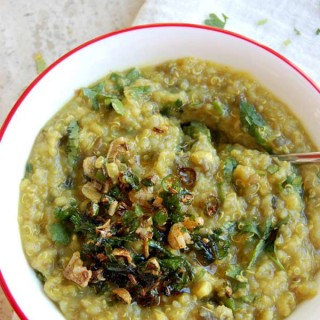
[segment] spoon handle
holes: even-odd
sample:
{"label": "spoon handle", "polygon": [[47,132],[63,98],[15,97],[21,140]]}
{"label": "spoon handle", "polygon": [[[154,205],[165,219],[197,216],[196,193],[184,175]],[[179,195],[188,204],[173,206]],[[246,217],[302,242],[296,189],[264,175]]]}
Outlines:
{"label": "spoon handle", "polygon": [[297,164],[316,163],[320,163],[320,152],[311,152],[309,153],[296,153],[279,155],[275,155],[272,157],[275,157],[279,159],[279,160],[286,161]]}

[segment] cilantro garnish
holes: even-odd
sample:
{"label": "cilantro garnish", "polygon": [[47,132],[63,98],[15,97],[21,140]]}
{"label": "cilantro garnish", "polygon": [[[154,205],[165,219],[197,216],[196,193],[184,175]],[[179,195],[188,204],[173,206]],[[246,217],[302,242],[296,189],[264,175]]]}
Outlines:
{"label": "cilantro garnish", "polygon": [[296,35],[301,35],[301,32],[296,28],[294,28],[294,31]]}
{"label": "cilantro garnish", "polygon": [[216,14],[212,13],[210,15],[209,13],[209,18],[204,21],[205,25],[222,29],[224,29],[225,26],[228,19],[228,17],[224,14],[222,12],[223,20],[220,19]]}
{"label": "cilantro garnish", "polygon": [[262,19],[258,21],[257,20],[257,25],[260,26],[261,26],[267,23],[268,21],[268,19]]}

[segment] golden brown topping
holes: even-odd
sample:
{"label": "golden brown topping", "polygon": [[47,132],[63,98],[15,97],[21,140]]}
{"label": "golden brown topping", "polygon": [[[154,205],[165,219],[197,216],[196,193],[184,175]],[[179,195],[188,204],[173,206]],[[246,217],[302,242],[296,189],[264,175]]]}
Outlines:
{"label": "golden brown topping", "polygon": [[196,173],[194,169],[187,167],[183,167],[178,169],[178,172],[180,180],[183,183],[181,184],[188,187],[192,187],[195,185],[197,176],[196,177]]}
{"label": "golden brown topping", "polygon": [[191,243],[191,238],[188,232],[187,231],[183,231],[184,227],[182,223],[177,223],[173,225],[172,226],[168,235],[168,242],[171,247],[172,248],[177,250],[186,248],[187,244]]}
{"label": "golden brown topping", "polygon": [[127,262],[130,264],[132,262],[132,258],[129,251],[127,249],[121,248],[115,248],[112,252],[113,255],[117,257],[121,257],[126,258]]}
{"label": "golden brown topping", "polygon": [[162,207],[163,199],[161,197],[157,196],[156,196],[153,202],[153,206],[158,208],[161,207]]}
{"label": "golden brown topping", "polygon": [[108,210],[108,215],[113,216],[116,211],[116,210],[118,206],[118,201],[114,200],[113,203],[112,201]]}
{"label": "golden brown topping", "polygon": [[113,289],[112,292],[122,299],[125,303],[130,304],[131,304],[132,298],[130,294],[126,289],[122,288],[115,288],[117,289]]}
{"label": "golden brown topping", "polygon": [[141,189],[137,191],[133,190],[129,192],[129,198],[131,202],[136,203],[147,208],[151,206],[150,204],[150,200],[152,200],[154,196],[153,195],[152,190],[149,189],[151,188],[141,188]]}
{"label": "golden brown topping", "polygon": [[111,142],[108,153],[107,154],[107,161],[108,163],[115,162],[117,157],[118,153],[124,153],[128,151],[129,149],[127,142],[126,144],[126,139],[123,137],[119,137]]}
{"label": "golden brown topping", "polygon": [[149,257],[149,246],[148,241],[147,239],[143,239],[143,250],[145,258]]}
{"label": "golden brown topping", "polygon": [[103,225],[96,228],[96,232],[99,233],[102,238],[110,238],[112,236],[111,227],[111,221],[109,218]]}
{"label": "golden brown topping", "polygon": [[63,273],[63,274],[65,278],[74,282],[82,287],[86,287],[87,286],[89,281],[92,276],[92,271],[87,269],[86,267],[83,267],[83,262],[80,258],[80,253],[78,252],[74,252],[68,264]]}
{"label": "golden brown topping", "polygon": [[136,231],[136,232],[142,240],[148,239],[152,239],[153,235],[153,230],[152,226],[153,222],[151,217],[147,219],[142,221],[141,225]]}
{"label": "golden brown topping", "polygon": [[97,185],[95,183],[91,182],[87,182],[82,188],[82,192],[85,197],[94,202],[99,202],[101,197],[101,196],[100,192],[96,189]]}
{"label": "golden brown topping", "polygon": [[163,126],[161,127],[153,127],[153,128],[152,130],[157,133],[166,133],[168,131],[168,127],[167,126]]}
{"label": "golden brown topping", "polygon": [[229,299],[232,295],[232,288],[228,286],[226,288],[226,295]]}
{"label": "golden brown topping", "polygon": [[83,160],[83,171],[85,176],[92,178],[94,178],[95,174],[95,168],[96,156],[90,156],[92,157],[88,157]]}
{"label": "golden brown topping", "polygon": [[149,272],[154,275],[159,275],[160,273],[160,265],[158,261],[155,257],[150,258],[147,262],[146,267]]}
{"label": "golden brown topping", "polygon": [[104,281],[106,280],[103,275],[103,270],[102,268],[92,272],[92,277],[90,281],[90,282],[95,283],[99,282],[100,281]]}
{"label": "golden brown topping", "polygon": [[128,277],[130,281],[133,285],[137,285],[138,283],[138,282],[135,277],[131,274],[128,274]]}
{"label": "golden brown topping", "polygon": [[101,262],[103,262],[107,260],[108,259],[106,255],[102,253],[98,253],[97,256],[98,260]]}
{"label": "golden brown topping", "polygon": [[193,231],[196,227],[203,226],[204,222],[203,218],[202,217],[198,217],[194,220],[191,220],[188,218],[185,219],[183,223],[183,226],[189,231]]}

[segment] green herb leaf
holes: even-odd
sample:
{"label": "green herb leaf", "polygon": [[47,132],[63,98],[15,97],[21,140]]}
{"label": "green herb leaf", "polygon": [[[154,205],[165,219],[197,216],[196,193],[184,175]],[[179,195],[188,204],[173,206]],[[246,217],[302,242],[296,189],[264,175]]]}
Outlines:
{"label": "green herb leaf", "polygon": [[224,29],[225,26],[228,19],[228,17],[224,14],[222,14],[223,18],[223,20],[220,19],[215,13],[211,13],[210,15],[209,13],[209,18],[204,21],[205,25],[222,29]]}
{"label": "green herb leaf", "polygon": [[224,116],[228,113],[228,109],[226,105],[224,105],[218,98],[216,99],[212,102],[212,104],[216,109],[218,113],[220,116]]}
{"label": "green herb leaf", "polygon": [[74,167],[77,163],[79,159],[79,148],[80,132],[80,128],[77,122],[78,121],[71,121],[67,128],[67,146],[66,144],[67,160],[68,164],[72,167]]}
{"label": "green herb leaf", "polygon": [[242,232],[251,233],[259,237],[260,238],[261,236],[260,231],[259,231],[257,223],[254,221],[248,221],[246,222],[239,222],[238,225],[238,229]]}
{"label": "green herb leaf", "polygon": [[29,174],[33,172],[33,166],[29,161],[26,165],[25,170],[27,174]]}
{"label": "green herb leaf", "polygon": [[241,124],[255,140],[269,152],[271,152],[271,148],[268,140],[271,134],[271,128],[267,124],[263,118],[256,110],[253,105],[249,104],[241,97],[240,104],[240,118]]}
{"label": "green herb leaf", "polygon": [[317,29],[315,33],[316,35],[320,35],[320,28],[317,28]]}
{"label": "green herb leaf", "polygon": [[91,88],[83,88],[82,91],[84,96],[88,98],[88,99],[91,103],[92,107],[95,111],[99,110],[99,99],[100,97],[104,98],[105,97],[110,97],[104,94],[104,83],[101,82]]}
{"label": "green herb leaf", "polygon": [[295,26],[294,31],[296,35],[301,35],[301,33]]}
{"label": "green herb leaf", "polygon": [[134,87],[130,87],[128,88],[130,93],[131,94],[136,98],[138,98],[147,94],[151,93],[151,86],[138,86]]}
{"label": "green herb leaf", "polygon": [[124,173],[123,171],[122,177],[120,177],[121,182],[130,185],[134,190],[138,190],[142,187],[140,185],[140,181],[138,177],[132,171],[128,169]]}
{"label": "green herb leaf", "polygon": [[267,172],[272,175],[277,172],[278,172],[280,168],[279,167],[279,166],[275,164],[271,164],[269,167],[268,165]]}
{"label": "green herb leaf", "polygon": [[113,98],[111,100],[111,104],[116,113],[121,114],[119,115],[124,115],[125,111],[124,105],[123,104],[119,99]]}
{"label": "green herb leaf", "polygon": [[205,135],[211,143],[211,133],[207,126],[204,123],[196,121],[192,121],[189,125],[183,126],[183,131],[185,135],[187,135],[196,140],[198,140],[200,135]]}
{"label": "green herb leaf", "polygon": [[66,245],[70,242],[71,238],[71,237],[66,227],[62,224],[58,222],[50,225],[50,229],[51,239],[55,242],[59,244]]}
{"label": "green herb leaf", "polygon": [[156,212],[153,217],[153,221],[159,226],[161,226],[165,225],[168,219],[168,214],[165,210],[161,210],[157,212]]}
{"label": "green herb leaf", "polygon": [[293,42],[289,39],[285,39],[287,40],[284,40],[282,44],[283,44],[284,47],[290,46],[289,45]]}
{"label": "green herb leaf", "polygon": [[46,63],[41,53],[39,52],[34,55],[34,60],[36,64],[37,75],[38,74],[39,74],[45,70],[46,68]]}
{"label": "green herb leaf", "polygon": [[233,177],[233,172],[237,166],[238,164],[238,163],[235,158],[231,157],[227,157],[225,161],[223,170],[224,178],[227,182],[231,182]]}
{"label": "green herb leaf", "polygon": [[264,18],[266,19],[262,19],[258,21],[257,20],[257,25],[260,26],[265,25],[268,21],[268,19]]}
{"label": "green herb leaf", "polygon": [[183,102],[179,99],[176,100],[176,101],[172,103],[168,103],[162,107],[160,111],[161,115],[163,115],[169,117],[176,116],[182,113],[183,111]]}

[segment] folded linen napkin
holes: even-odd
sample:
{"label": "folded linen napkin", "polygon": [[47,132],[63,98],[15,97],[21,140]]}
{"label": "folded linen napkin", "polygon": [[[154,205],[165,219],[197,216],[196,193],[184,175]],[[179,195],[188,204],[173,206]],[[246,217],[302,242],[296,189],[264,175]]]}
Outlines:
{"label": "folded linen napkin", "polygon": [[257,0],[146,0],[136,17],[133,24],[137,25],[160,22],[181,22],[203,24],[204,20],[208,18],[210,13],[214,13],[222,18],[222,13],[228,17],[225,27],[225,29],[239,33],[255,40],[279,52],[290,60],[300,68],[320,86],[320,2],[317,0],[266,0],[262,2]]}

